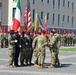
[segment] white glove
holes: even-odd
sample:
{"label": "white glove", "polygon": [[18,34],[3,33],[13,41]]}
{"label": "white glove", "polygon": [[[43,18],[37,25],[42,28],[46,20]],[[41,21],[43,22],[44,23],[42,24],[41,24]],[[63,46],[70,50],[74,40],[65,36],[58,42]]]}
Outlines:
{"label": "white glove", "polygon": [[15,40],[15,44],[16,43],[19,41]]}
{"label": "white glove", "polygon": [[23,46],[19,45],[20,48]]}

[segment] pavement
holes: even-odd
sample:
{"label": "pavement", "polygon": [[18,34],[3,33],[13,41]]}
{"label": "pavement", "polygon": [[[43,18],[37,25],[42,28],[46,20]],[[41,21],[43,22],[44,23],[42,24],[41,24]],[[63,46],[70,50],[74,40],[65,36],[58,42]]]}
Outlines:
{"label": "pavement", "polygon": [[[60,50],[59,57],[60,61],[62,65],[62,67],[54,68],[48,68],[48,66],[49,66],[51,62],[51,61],[50,55],[51,57],[50,52],[49,50],[46,50],[46,54],[45,63],[44,64],[45,68],[41,69],[38,68],[33,65],[29,66],[21,67],[10,68],[6,65],[8,65],[8,48],[0,48],[0,75],[76,75],[76,52],[67,52],[63,51],[65,52],[61,51]],[[33,62],[33,60],[34,56],[32,59],[32,64]]]}

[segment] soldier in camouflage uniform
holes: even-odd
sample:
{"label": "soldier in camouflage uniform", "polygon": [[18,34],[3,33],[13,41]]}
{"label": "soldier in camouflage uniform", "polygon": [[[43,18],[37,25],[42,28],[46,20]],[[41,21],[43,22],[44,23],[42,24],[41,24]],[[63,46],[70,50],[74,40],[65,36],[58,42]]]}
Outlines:
{"label": "soldier in camouflage uniform", "polygon": [[34,34],[32,45],[33,50],[34,54],[34,66],[38,66],[38,46],[37,48],[38,44],[38,41],[37,43],[38,37],[40,34],[36,34],[35,36]]}
{"label": "soldier in camouflage uniform", "polygon": [[43,63],[44,65],[45,55],[45,47],[47,44],[46,36],[45,35],[45,31],[43,30],[41,35],[38,36],[37,44],[38,52],[38,63],[39,67],[38,65],[39,68],[44,68]]}
{"label": "soldier in camouflage uniform", "polygon": [[11,30],[9,35],[8,33],[8,51],[9,63],[8,61],[9,65],[7,66],[11,67],[14,67],[13,63],[14,63],[15,51],[15,44],[14,31],[12,30]]}
{"label": "soldier in camouflage uniform", "polygon": [[2,32],[1,37],[1,47],[4,48],[5,46],[5,37],[6,33],[4,32]]}
{"label": "soldier in camouflage uniform", "polygon": [[6,31],[5,40],[5,48],[9,47],[8,46],[8,33]]}
{"label": "soldier in camouflage uniform", "polygon": [[24,61],[25,57],[25,53],[26,51],[25,50],[26,46],[25,45],[26,37],[23,35],[25,35],[25,31],[23,31],[21,35],[21,41],[20,39],[21,43],[21,47],[20,51],[21,55],[20,56],[20,60],[21,66],[25,66]]}
{"label": "soldier in camouflage uniform", "polygon": [[56,29],[54,29],[50,32],[49,39],[49,43],[48,44],[50,48],[51,54],[51,65],[47,67],[50,68],[54,68],[56,66],[61,66],[58,56],[59,52],[59,49],[61,45],[61,40],[60,39],[61,37],[56,33]]}
{"label": "soldier in camouflage uniform", "polygon": [[67,46],[67,34],[65,32],[63,35],[63,46]]}

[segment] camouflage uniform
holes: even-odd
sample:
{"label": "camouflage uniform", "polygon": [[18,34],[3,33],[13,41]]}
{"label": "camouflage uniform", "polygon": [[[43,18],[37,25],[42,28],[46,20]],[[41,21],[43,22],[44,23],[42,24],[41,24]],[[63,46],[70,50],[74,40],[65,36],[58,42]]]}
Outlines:
{"label": "camouflage uniform", "polygon": [[5,48],[9,47],[8,46],[8,33],[6,33],[5,38]]}
{"label": "camouflage uniform", "polygon": [[6,33],[2,33],[1,36],[1,47],[4,48],[5,46],[5,37]]}
{"label": "camouflage uniform", "polygon": [[63,34],[63,46],[67,46],[67,34]]}
{"label": "camouflage uniform", "polygon": [[38,44],[37,42],[38,46],[38,62],[39,68],[43,68],[43,64],[45,59],[45,45],[47,42],[46,37],[42,34],[38,36],[38,41],[37,39]]}
{"label": "camouflage uniform", "polygon": [[34,51],[33,50],[34,54],[34,65],[38,65],[38,52],[37,43],[38,37],[36,36],[33,40],[32,47]]}
{"label": "camouflage uniform", "polygon": [[48,44],[50,48],[51,54],[51,66],[50,64],[49,68],[52,68],[56,66],[57,63],[57,66],[60,66],[60,62],[58,57],[59,51],[60,45],[61,47],[61,42],[60,38],[62,38],[58,35],[60,34],[55,33],[57,34],[52,35],[54,36],[49,36],[49,43]]}
{"label": "camouflage uniform", "polygon": [[9,62],[9,66],[13,66],[14,59],[15,55],[15,44],[14,39],[15,41],[14,36],[13,34],[9,34],[8,37],[8,50]]}
{"label": "camouflage uniform", "polygon": [[68,37],[68,46],[72,46],[72,36],[69,32]]}
{"label": "camouflage uniform", "polygon": [[26,51],[25,50],[26,46],[25,45],[26,37],[24,37],[24,33],[22,36],[21,34],[21,47],[20,51],[21,55],[20,56],[20,60],[21,66],[25,66],[24,65],[25,53]]}

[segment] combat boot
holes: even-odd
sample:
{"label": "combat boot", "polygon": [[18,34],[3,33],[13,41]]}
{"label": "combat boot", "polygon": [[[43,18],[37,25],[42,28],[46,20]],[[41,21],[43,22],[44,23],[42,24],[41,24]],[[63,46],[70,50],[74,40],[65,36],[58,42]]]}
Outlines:
{"label": "combat boot", "polygon": [[16,66],[10,65],[7,66],[10,68],[14,68]]}
{"label": "combat boot", "polygon": [[38,64],[34,64],[35,68],[36,67],[40,66]]}
{"label": "combat boot", "polygon": [[43,64],[42,66],[41,64],[40,68],[44,68]]}
{"label": "combat boot", "polygon": [[50,66],[47,67],[49,68],[55,68],[55,66],[54,65],[50,65]]}

